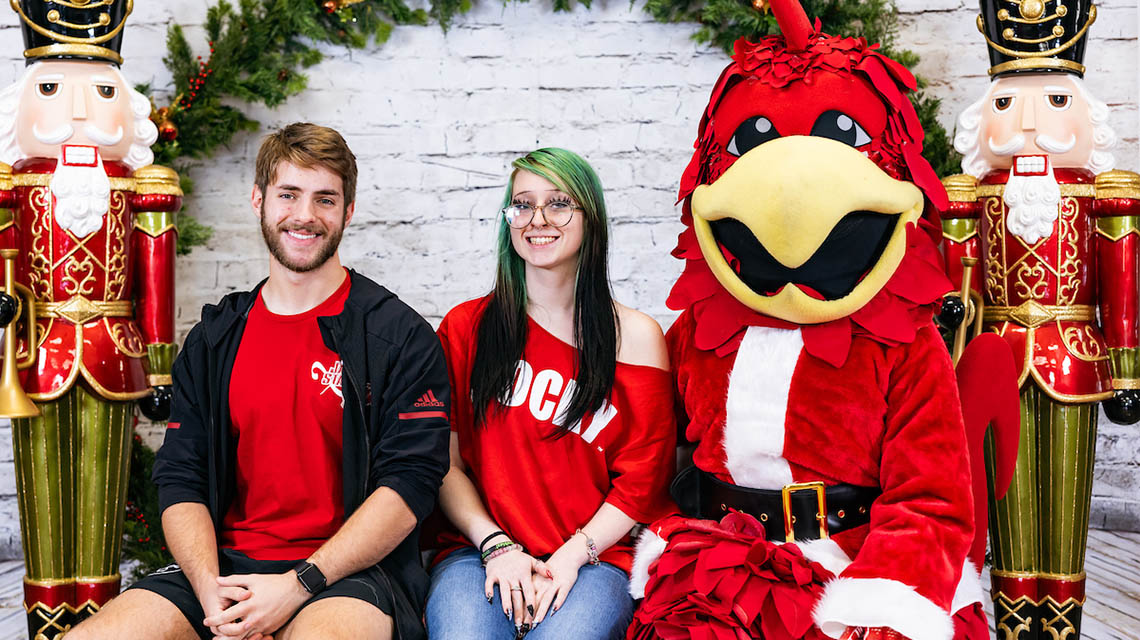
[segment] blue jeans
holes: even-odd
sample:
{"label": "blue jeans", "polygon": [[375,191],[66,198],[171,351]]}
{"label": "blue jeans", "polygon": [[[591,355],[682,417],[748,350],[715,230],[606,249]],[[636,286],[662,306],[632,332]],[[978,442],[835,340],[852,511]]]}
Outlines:
{"label": "blue jeans", "polygon": [[[466,548],[452,553],[433,569],[425,616],[429,640],[514,640],[516,633],[515,624],[504,616],[498,586],[494,590],[493,602],[488,605],[484,592],[486,576],[477,550]],[[629,583],[627,573],[612,565],[603,563],[599,565],[586,565],[581,568],[576,582],[562,606],[556,613],[552,610],[538,626],[526,634],[527,640],[621,640],[633,616],[633,601],[628,591]]]}

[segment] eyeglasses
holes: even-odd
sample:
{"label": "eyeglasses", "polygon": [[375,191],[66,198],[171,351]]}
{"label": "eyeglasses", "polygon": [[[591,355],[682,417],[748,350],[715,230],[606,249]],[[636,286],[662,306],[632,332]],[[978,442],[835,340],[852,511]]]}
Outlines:
{"label": "eyeglasses", "polygon": [[531,224],[536,213],[541,211],[547,224],[556,227],[562,227],[569,223],[575,210],[581,210],[581,208],[567,201],[556,200],[548,202],[544,205],[533,205],[525,203],[519,203],[503,208],[501,212],[507,222],[512,228],[521,229],[525,228]]}

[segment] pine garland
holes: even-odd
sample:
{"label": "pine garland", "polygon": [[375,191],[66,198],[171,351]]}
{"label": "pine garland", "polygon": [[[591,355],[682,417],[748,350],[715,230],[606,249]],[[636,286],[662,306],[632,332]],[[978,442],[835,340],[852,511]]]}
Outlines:
{"label": "pine garland", "polygon": [[[700,25],[693,37],[698,42],[712,44],[731,54],[735,40],[743,36],[753,40],[780,32],[774,15],[763,8],[764,0],[755,0],[760,9],[748,0],[647,0],[646,9],[656,20],[663,22],[694,22]],[[898,12],[894,0],[800,0],[810,19],[820,18],[824,33],[840,36],[863,37],[872,43],[879,42],[883,53],[911,69],[919,62],[919,56],[911,51],[897,48]],[[941,101],[923,90],[928,85],[923,78],[917,77],[919,90],[910,96],[926,134],[923,154],[940,177],[960,172],[961,156],[954,150],[948,133],[936,118]]]}

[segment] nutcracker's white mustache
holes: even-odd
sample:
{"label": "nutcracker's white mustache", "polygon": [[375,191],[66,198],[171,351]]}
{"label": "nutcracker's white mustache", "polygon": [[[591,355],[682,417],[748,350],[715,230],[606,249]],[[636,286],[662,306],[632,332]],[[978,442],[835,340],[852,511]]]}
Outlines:
{"label": "nutcracker's white mustache", "polygon": [[1025,136],[1021,134],[1016,134],[1003,144],[995,144],[992,138],[987,140],[987,145],[989,149],[994,155],[1001,156],[1007,156],[1012,155],[1021,150],[1025,145]]}
{"label": "nutcracker's white mustache", "polygon": [[[1034,139],[1035,144],[1043,151],[1053,154],[1061,154],[1070,151],[1075,145],[1076,139],[1074,134],[1070,134],[1068,141],[1059,141],[1045,134],[1039,134]],[[994,155],[1001,156],[1014,155],[1025,147],[1025,136],[1021,134],[1016,134],[1003,144],[995,144],[992,138],[987,142],[989,149]]]}
{"label": "nutcracker's white mustache", "polygon": [[74,132],[74,128],[69,124],[63,124],[56,128],[46,133],[40,131],[37,124],[33,122],[32,132],[34,137],[41,143],[52,145],[59,144],[71,138]]}
{"label": "nutcracker's white mustache", "polygon": [[[113,133],[106,132],[91,123],[86,123],[83,128],[85,135],[98,146],[113,146],[122,140],[124,133],[121,126]],[[39,131],[37,125],[33,123],[33,135],[39,142],[51,145],[60,144],[70,139],[74,134],[74,127],[70,124],[64,124],[46,133]]]}
{"label": "nutcracker's white mustache", "polygon": [[1040,134],[1035,139],[1036,145],[1041,149],[1049,153],[1056,154],[1062,154],[1067,152],[1075,146],[1076,139],[1074,134],[1070,134],[1070,139],[1066,142],[1062,142],[1054,139],[1045,134]]}

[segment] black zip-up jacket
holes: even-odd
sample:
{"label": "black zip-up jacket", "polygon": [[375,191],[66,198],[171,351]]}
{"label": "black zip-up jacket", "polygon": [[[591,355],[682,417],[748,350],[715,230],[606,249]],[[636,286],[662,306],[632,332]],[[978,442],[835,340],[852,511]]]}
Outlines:
{"label": "black zip-up jacket", "polygon": [[[317,318],[323,342],[343,360],[343,499],[346,519],[375,489],[386,486],[398,493],[420,522],[430,513],[449,463],[449,382],[441,345],[429,324],[388,290],[350,269],[351,287],[341,314]],[[162,510],[181,501],[206,504],[217,530],[229,508],[235,489],[235,451],[228,400],[231,373],[249,312],[264,281],[251,291],[229,294],[217,305],[205,305],[201,322],[191,330],[173,367],[173,403],[163,445],[157,453],[153,474]],[[397,629],[412,621],[418,627],[429,580],[420,563],[418,527],[377,565],[414,608],[414,621],[398,619],[411,612],[396,611]]]}

